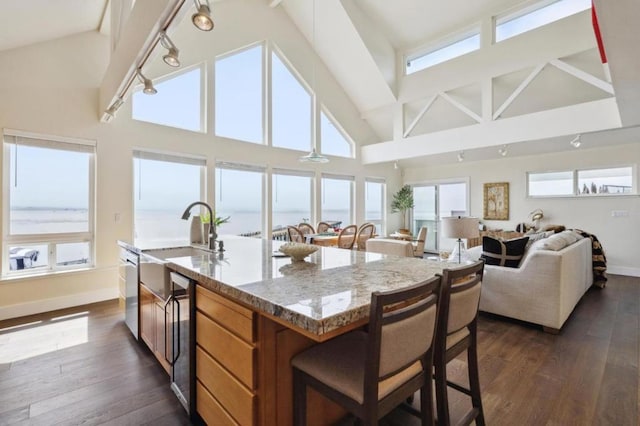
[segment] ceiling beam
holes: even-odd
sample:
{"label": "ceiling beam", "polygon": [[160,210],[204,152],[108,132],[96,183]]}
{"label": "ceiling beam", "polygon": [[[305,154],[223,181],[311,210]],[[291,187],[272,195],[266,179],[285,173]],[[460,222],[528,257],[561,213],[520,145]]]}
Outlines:
{"label": "ceiling beam", "polygon": [[551,61],[550,60],[550,64],[563,71],[581,80],[610,94],[614,94],[613,85],[599,78],[561,60],[556,59]]}
{"label": "ceiling beam", "polygon": [[600,100],[493,121],[415,136],[400,140],[367,145],[363,146],[361,151],[363,164],[373,164],[417,157],[486,147],[499,146],[506,144],[537,140],[572,134],[585,133],[621,127],[619,112],[614,97]]}
{"label": "ceiling beam", "polygon": [[269,6],[272,8],[274,8],[278,6],[282,3],[282,0],[268,0],[269,2]]}
{"label": "ceiling beam", "polygon": [[146,61],[153,46],[157,41],[158,33],[166,23],[186,1],[184,0],[137,0],[121,33],[116,48],[112,53],[111,58],[100,87],[98,116],[103,117],[102,112],[108,109],[131,84],[131,79],[139,65]]}
{"label": "ceiling beam", "polygon": [[502,114],[512,103],[528,86],[537,76],[544,68],[547,64],[541,64],[536,67],[529,75],[514,91],[496,111],[493,116],[493,120],[498,119]]}

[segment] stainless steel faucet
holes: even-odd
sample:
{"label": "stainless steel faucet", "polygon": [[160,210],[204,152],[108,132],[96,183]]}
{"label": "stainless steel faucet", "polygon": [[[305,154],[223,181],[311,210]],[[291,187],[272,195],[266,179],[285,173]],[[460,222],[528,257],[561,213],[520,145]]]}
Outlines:
{"label": "stainless steel faucet", "polygon": [[208,246],[211,251],[215,251],[215,244],[217,236],[215,221],[213,210],[210,205],[201,201],[197,201],[192,203],[187,207],[182,215],[182,220],[188,220],[190,216],[190,211],[193,207],[197,205],[201,205],[208,209],[209,214],[210,218],[210,225],[208,239]]}

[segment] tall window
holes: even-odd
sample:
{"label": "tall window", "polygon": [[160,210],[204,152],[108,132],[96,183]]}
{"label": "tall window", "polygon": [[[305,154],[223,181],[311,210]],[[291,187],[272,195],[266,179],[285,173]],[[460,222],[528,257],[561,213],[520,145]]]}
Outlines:
{"label": "tall window", "polygon": [[542,26],[588,9],[592,7],[592,0],[544,0],[516,12],[501,16],[496,18],[495,37],[495,41],[499,42]]}
{"label": "tall window", "polygon": [[216,167],[216,215],[223,218],[230,217],[230,222],[223,224],[217,233],[256,236],[261,234],[263,230],[263,203],[264,169],[227,163],[219,163]]}
{"label": "tall window", "polygon": [[154,96],[149,96],[140,91],[134,93],[132,99],[132,119],[139,120],[194,131],[204,131],[201,94],[201,82],[202,66],[178,74],[172,75],[163,80],[154,82],[157,92]]}
{"label": "tall window", "polygon": [[19,132],[4,131],[5,159],[3,180],[7,190],[4,195],[4,213],[8,218],[8,228],[4,231],[2,271],[4,275],[16,273],[41,272],[87,267],[93,265],[94,223],[94,169],[95,143],[61,138],[40,137]]}
{"label": "tall window", "polygon": [[329,116],[323,111],[321,111],[321,152],[324,154],[352,158],[353,154],[352,144]]}
{"label": "tall window", "polygon": [[385,198],[386,184],[384,180],[378,179],[367,178],[365,182],[365,221],[374,223],[379,233],[383,235],[385,234],[384,226]]}
{"label": "tall window", "polygon": [[[143,151],[134,151],[134,240],[147,242],[156,240],[182,242],[189,240],[189,221],[180,220],[184,209],[192,202],[205,199],[204,192],[205,160],[200,158]],[[200,213],[195,206],[192,211],[192,216]]]}
{"label": "tall window", "polygon": [[215,135],[260,144],[264,143],[263,132],[263,46],[260,44],[239,52],[234,52],[216,59],[215,68]]}
{"label": "tall window", "polygon": [[272,177],[272,218],[273,230],[277,230],[288,225],[295,225],[305,221],[314,223],[314,219],[312,216],[312,200],[313,174],[301,172],[297,172],[282,170],[274,170]]}
{"label": "tall window", "polygon": [[343,227],[353,223],[353,186],[354,178],[349,176],[323,175],[322,180],[321,209],[321,221],[340,221]]}
{"label": "tall window", "polygon": [[272,146],[307,151],[311,150],[312,122],[312,99],[311,95],[289,69],[275,51],[271,54],[272,62],[272,68],[271,72],[272,82],[271,110],[272,120]]}

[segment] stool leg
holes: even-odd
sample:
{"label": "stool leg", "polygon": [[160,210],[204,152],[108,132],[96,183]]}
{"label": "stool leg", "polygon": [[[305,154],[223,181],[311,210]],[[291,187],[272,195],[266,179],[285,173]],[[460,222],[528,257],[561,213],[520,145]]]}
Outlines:
{"label": "stool leg", "polygon": [[430,374],[426,374],[425,384],[420,390],[420,400],[421,422],[422,426],[434,426],[433,400],[432,379]]}
{"label": "stool leg", "polygon": [[437,412],[437,422],[439,426],[450,426],[450,421],[448,407],[447,382],[446,375],[446,357],[443,353],[442,356],[438,356],[436,363],[435,374],[435,384]]}
{"label": "stool leg", "polygon": [[307,415],[306,411],[307,393],[307,386],[303,377],[303,373],[299,370],[293,367],[293,385],[294,417],[294,426],[305,426]]}
{"label": "stool leg", "polygon": [[478,414],[476,418],[476,425],[481,426],[485,425],[481,396],[478,363],[477,348],[476,329],[471,329],[471,345],[467,350],[468,368],[470,389],[472,402],[472,406],[478,410]]}

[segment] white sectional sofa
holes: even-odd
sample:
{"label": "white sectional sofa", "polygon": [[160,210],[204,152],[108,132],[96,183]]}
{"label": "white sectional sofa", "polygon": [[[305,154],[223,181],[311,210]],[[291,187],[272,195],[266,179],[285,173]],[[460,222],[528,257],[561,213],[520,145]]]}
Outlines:
{"label": "white sectional sofa", "polygon": [[[485,269],[479,310],[542,325],[546,332],[558,333],[561,328],[583,295],[593,283],[592,258],[592,247],[590,238],[584,238],[558,251],[539,249],[543,241],[537,241],[526,251],[518,269],[493,265],[485,265]],[[473,259],[479,258],[482,252],[482,245],[468,250]]]}

